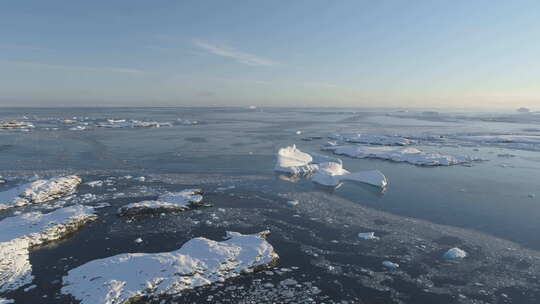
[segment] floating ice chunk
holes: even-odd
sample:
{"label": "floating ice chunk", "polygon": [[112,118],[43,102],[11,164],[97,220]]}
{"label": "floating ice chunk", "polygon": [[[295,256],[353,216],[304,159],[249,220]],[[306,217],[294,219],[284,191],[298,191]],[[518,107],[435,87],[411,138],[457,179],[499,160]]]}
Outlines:
{"label": "floating ice chunk", "polygon": [[258,108],[254,105],[251,105],[247,108],[253,110],[257,109]]}
{"label": "floating ice chunk", "polygon": [[394,145],[403,146],[412,144],[414,142],[406,138],[398,136],[373,135],[364,134],[342,135],[333,135],[333,139],[336,139],[344,141],[353,143],[357,143],[377,145]]}
{"label": "floating ice chunk", "polygon": [[138,237],[140,238],[135,239],[134,242],[137,243],[138,243],[138,244],[143,242],[142,238]]}
{"label": "floating ice chunk", "polygon": [[111,204],[106,202],[102,202],[104,203],[99,203],[94,206],[94,209],[99,209],[109,207],[111,206]]}
{"label": "floating ice chunk", "polygon": [[86,206],[77,205],[69,207],[62,208],[50,213],[45,214],[38,212],[33,212],[7,218],[0,222],[0,292],[18,289],[20,287],[30,283],[34,279],[31,273],[32,269],[29,259],[29,251],[32,247],[58,239],[78,229],[88,222],[95,219],[94,209]]}
{"label": "floating ice chunk", "polygon": [[93,188],[95,187],[99,187],[103,186],[103,181],[99,180],[95,181],[94,181],[86,183],[89,186]]}
{"label": "floating ice chunk", "polygon": [[374,235],[376,234],[373,232],[362,232],[357,234],[360,239],[367,240],[377,240],[380,238]]}
{"label": "floating ice chunk", "polygon": [[482,143],[510,143],[533,144],[540,144],[540,136],[532,135],[474,135],[472,136],[458,136],[454,138],[457,139],[471,142]]}
{"label": "floating ice chunk", "polygon": [[295,174],[305,174],[310,173],[317,170],[318,166],[315,164],[310,164],[313,160],[312,156],[297,149],[295,145],[279,149],[277,157],[277,161],[274,170],[284,172]]}
{"label": "floating ice chunk", "polygon": [[157,200],[137,202],[138,203],[133,203],[120,207],[118,210],[119,215],[123,216],[128,215],[133,215],[145,213],[160,213],[166,211],[181,211],[189,209],[202,202],[203,198],[202,193],[202,189],[188,189],[178,192],[169,193],[159,196]]}
{"label": "floating ice chunk", "polygon": [[299,201],[297,200],[291,200],[286,203],[290,204],[288,205],[295,206],[299,204]]}
{"label": "floating ice chunk", "polygon": [[422,151],[416,148],[408,147],[398,147],[382,146],[378,147],[370,146],[338,146],[336,147],[326,147],[325,149],[330,150],[339,155],[345,155],[356,158],[375,158],[389,160],[399,162],[405,162],[417,165],[432,166],[445,166],[469,163],[480,159],[469,156],[455,156],[436,153],[431,153]]}
{"label": "floating ice chunk", "polygon": [[11,299],[1,298],[0,299],[0,304],[8,304],[15,303],[15,301]]}
{"label": "floating ice chunk", "polygon": [[379,170],[362,171],[351,173],[343,168],[341,163],[328,162],[326,163],[319,164],[319,168],[313,176],[312,181],[323,185],[332,186],[336,186],[343,181],[354,181],[368,184],[383,188],[387,186],[387,179]]}
{"label": "floating ice chunk", "polygon": [[53,178],[46,180],[39,180],[10,189],[6,191],[0,192],[0,210],[31,204],[37,204],[46,202],[73,194],[81,183],[82,179],[77,176],[70,176]]}
{"label": "floating ice chunk", "polygon": [[455,247],[450,249],[443,255],[444,260],[445,259],[454,260],[458,259],[462,259],[466,257],[467,257],[467,253],[463,250],[459,248]]}
{"label": "floating ice chunk", "polygon": [[387,260],[382,262],[382,265],[392,270],[394,270],[398,268],[399,268],[399,264],[391,262]]}
{"label": "floating ice chunk", "polygon": [[189,241],[176,251],[155,254],[137,253],[123,254],[90,262],[69,271],[63,279],[64,286],[60,291],[65,294],[70,294],[83,304],[113,304],[127,303],[131,300],[143,296],[175,295],[181,292],[239,276],[243,273],[255,271],[270,266],[277,261],[278,257],[273,248],[264,238],[268,231],[252,235],[244,235],[234,232],[227,232],[227,240],[219,242],[200,237]]}
{"label": "floating ice chunk", "polygon": [[19,121],[10,121],[8,122],[0,122],[0,129],[25,129],[34,128],[34,126],[33,124],[29,122]]}

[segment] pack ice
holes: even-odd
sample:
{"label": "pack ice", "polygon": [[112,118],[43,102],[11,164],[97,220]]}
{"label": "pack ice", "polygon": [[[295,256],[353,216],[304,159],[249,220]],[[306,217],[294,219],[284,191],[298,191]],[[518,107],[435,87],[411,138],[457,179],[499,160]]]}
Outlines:
{"label": "pack ice", "polygon": [[200,237],[191,239],[176,251],[155,254],[137,253],[122,254],[107,258],[92,261],[69,271],[63,279],[64,286],[61,291],[65,294],[70,294],[84,304],[93,304],[97,303],[110,304],[128,303],[132,300],[145,296],[173,295],[201,286],[208,285],[238,276],[242,273],[254,271],[268,267],[277,261],[278,256],[273,247],[264,238],[270,232],[266,231],[257,234],[245,235],[235,232],[227,232],[227,240],[219,242]]}
{"label": "pack ice", "polygon": [[378,170],[363,171],[352,173],[343,168],[341,159],[315,154],[310,154],[302,152],[295,145],[282,148],[278,151],[275,169],[277,171],[290,173],[295,175],[300,174],[313,174],[312,181],[324,185],[331,186],[335,186],[339,184],[343,181],[353,181],[365,183],[380,187],[387,187],[387,178]]}
{"label": "pack ice", "polygon": [[42,179],[10,189],[6,191],[0,192],[0,210],[32,204],[37,204],[46,202],[73,194],[82,181],[80,177],[73,175],[71,176],[57,177],[46,180]]}
{"label": "pack ice", "polygon": [[201,203],[203,199],[202,193],[202,189],[187,189],[182,191],[169,193],[159,196],[157,200],[150,200],[128,204],[119,208],[118,212],[120,216],[129,215],[133,215],[145,213],[156,213],[166,211],[181,211],[189,209],[196,205]]}
{"label": "pack ice", "polygon": [[425,152],[416,148],[410,147],[377,146],[351,146],[347,145],[343,146],[326,147],[323,149],[332,151],[336,154],[340,155],[344,155],[355,158],[375,158],[389,160],[397,162],[405,162],[417,165],[430,166],[447,166],[468,163],[479,159],[464,155],[462,156],[457,156],[435,153]]}
{"label": "pack ice", "polygon": [[58,239],[78,229],[88,222],[97,218],[92,207],[76,205],[59,209],[50,213],[44,214],[40,212],[35,212],[25,213],[18,216],[10,217],[0,221],[0,292],[4,292],[16,289],[32,282],[33,278],[31,274],[32,269],[29,259],[29,250],[34,246],[38,245]]}
{"label": "pack ice", "polygon": [[360,143],[365,144],[378,145],[403,146],[415,143],[409,139],[399,136],[374,135],[363,134],[359,134],[345,135],[336,134],[336,135],[330,137],[333,139],[339,140],[352,143]]}

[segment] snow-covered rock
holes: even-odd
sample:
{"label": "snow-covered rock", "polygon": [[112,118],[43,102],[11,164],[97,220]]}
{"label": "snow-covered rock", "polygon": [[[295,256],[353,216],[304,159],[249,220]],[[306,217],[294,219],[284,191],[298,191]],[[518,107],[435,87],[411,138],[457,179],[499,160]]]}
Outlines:
{"label": "snow-covered rock", "polygon": [[414,142],[406,138],[398,136],[374,135],[363,134],[343,135],[333,135],[332,138],[335,139],[352,143],[358,143],[376,145],[386,145],[395,146],[393,145],[402,146],[409,145],[414,143]]}
{"label": "snow-covered rock", "polygon": [[30,283],[34,279],[31,273],[32,269],[29,259],[29,250],[34,246],[58,239],[78,229],[88,222],[97,218],[94,213],[94,209],[86,206],[77,205],[59,209],[50,213],[44,214],[40,212],[25,213],[17,216],[6,218],[0,222],[0,292],[18,289],[20,287]]}
{"label": "snow-covered rock", "polygon": [[166,211],[183,211],[189,209],[202,202],[203,198],[202,193],[202,189],[187,189],[182,191],[169,193],[159,196],[157,200],[144,201],[133,203],[123,206],[118,209],[118,213],[122,216],[127,215],[134,215],[146,213],[158,213]]}
{"label": "snow-covered rock", "polygon": [[10,189],[6,191],[0,192],[0,210],[31,204],[37,204],[46,202],[73,194],[82,181],[80,177],[73,175],[71,176],[57,177],[46,180],[39,180]]}
{"label": "snow-covered rock", "polygon": [[335,147],[326,147],[325,150],[330,150],[339,155],[344,155],[356,158],[375,158],[389,160],[399,162],[405,162],[417,165],[432,166],[445,166],[468,163],[469,163],[480,159],[469,156],[455,156],[437,153],[424,152],[416,148],[410,147],[373,146],[339,146]]}
{"label": "snow-covered rock", "polygon": [[107,258],[92,261],[69,271],[63,279],[64,286],[61,291],[65,294],[69,294],[81,301],[81,304],[116,304],[127,303],[131,300],[143,296],[175,295],[188,290],[222,281],[239,276],[243,273],[255,271],[272,265],[279,258],[272,246],[265,239],[267,231],[258,234],[244,235],[234,232],[227,232],[227,240],[219,242],[200,237],[190,240],[179,249],[171,252],[150,254],[142,253],[122,254]]}
{"label": "snow-covered rock", "polygon": [[462,259],[466,257],[467,257],[467,253],[463,250],[459,248],[455,247],[450,249],[443,255],[444,260],[445,259],[451,260]]}

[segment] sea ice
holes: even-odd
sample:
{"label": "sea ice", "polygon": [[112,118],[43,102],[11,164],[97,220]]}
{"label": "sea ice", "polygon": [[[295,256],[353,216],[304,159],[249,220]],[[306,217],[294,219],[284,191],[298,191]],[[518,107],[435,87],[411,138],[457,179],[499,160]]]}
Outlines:
{"label": "sea ice", "polygon": [[0,298],[0,304],[8,304],[15,303],[14,300],[10,299],[2,298]]}
{"label": "sea ice", "polygon": [[12,217],[8,217],[0,222],[0,292],[3,292],[16,289],[32,282],[33,278],[31,265],[29,261],[29,250],[35,246],[58,239],[78,229],[88,222],[97,218],[92,207],[76,205],[59,209],[50,213],[44,214],[40,212],[31,212]]}
{"label": "sea ice", "polygon": [[295,145],[279,149],[277,157],[277,161],[274,170],[294,174],[305,174],[310,173],[318,169],[318,165],[314,164],[311,164],[313,160],[312,156],[297,149]]}
{"label": "sea ice", "polygon": [[34,126],[33,124],[29,122],[19,121],[10,121],[8,122],[0,122],[0,129],[25,129],[34,128]]}
{"label": "sea ice", "polygon": [[403,146],[413,144],[414,142],[406,138],[398,136],[373,135],[364,134],[342,135],[337,134],[331,137],[334,139],[352,143],[357,143],[377,145],[387,145],[394,146],[392,145]]}
{"label": "sea ice", "polygon": [[461,136],[455,137],[455,139],[472,142],[479,143],[509,143],[532,144],[540,144],[540,136],[530,135],[474,135],[472,136]]}
{"label": "sea ice", "polygon": [[150,254],[144,253],[136,253],[122,254],[107,258],[92,261],[69,271],[63,279],[64,286],[61,291],[65,294],[70,294],[84,304],[116,304],[127,303],[131,300],[145,296],[173,295],[202,286],[208,285],[238,276],[242,273],[251,272],[271,266],[279,257],[272,246],[264,238],[270,232],[266,231],[258,234],[245,235],[235,232],[227,232],[227,240],[219,242],[200,237],[192,239],[183,245],[180,249],[171,252]]}
{"label": "sea ice", "polygon": [[389,160],[399,162],[405,162],[417,165],[432,166],[445,166],[469,163],[480,159],[469,156],[455,156],[443,154],[425,152],[413,147],[401,147],[379,146],[338,146],[336,147],[325,147],[326,150],[330,150],[339,155],[345,155],[356,158],[375,158]]}
{"label": "sea ice", "polygon": [[144,213],[158,213],[166,211],[181,211],[189,209],[196,205],[201,203],[203,199],[202,193],[202,189],[187,189],[182,191],[167,193],[159,196],[157,200],[152,200],[133,203],[120,207],[118,210],[119,215],[123,216],[128,215],[134,215]]}
{"label": "sea ice", "polygon": [[458,259],[462,259],[466,257],[467,257],[467,253],[463,250],[459,248],[455,247],[450,249],[443,255],[444,260],[445,259],[454,260]]}
{"label": "sea ice", "polygon": [[73,176],[57,177],[46,180],[42,179],[10,189],[6,191],[0,192],[0,210],[32,204],[37,204],[46,202],[73,194],[81,183],[82,179],[77,176],[71,175]]}

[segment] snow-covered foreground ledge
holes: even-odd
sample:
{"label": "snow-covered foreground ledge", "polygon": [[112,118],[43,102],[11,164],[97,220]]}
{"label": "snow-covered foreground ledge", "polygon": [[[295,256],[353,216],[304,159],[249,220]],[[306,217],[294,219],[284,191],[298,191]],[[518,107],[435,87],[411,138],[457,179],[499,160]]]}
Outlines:
{"label": "snow-covered foreground ledge", "polygon": [[425,152],[413,147],[367,146],[354,146],[343,146],[325,147],[324,149],[332,151],[336,154],[340,155],[344,155],[355,158],[375,158],[394,161],[397,162],[405,162],[417,165],[430,166],[446,166],[469,163],[480,159],[465,155],[457,155],[457,156],[435,153]]}
{"label": "snow-covered foreground ledge", "polygon": [[33,279],[31,273],[32,269],[29,259],[29,250],[34,246],[58,239],[78,229],[88,222],[97,218],[92,207],[78,205],[69,207],[62,208],[50,213],[45,214],[38,212],[26,213],[18,216],[10,217],[0,221],[0,292],[18,289],[20,287],[30,283]]}
{"label": "snow-covered foreground ledge", "polygon": [[238,276],[243,273],[255,271],[272,265],[277,261],[278,256],[273,247],[264,238],[270,232],[266,231],[258,234],[244,235],[234,232],[227,232],[227,240],[219,242],[200,237],[190,240],[179,249],[171,252],[152,254],[138,253],[122,254],[107,258],[92,261],[69,271],[63,279],[64,286],[61,291],[65,294],[70,294],[84,304],[116,304],[127,303],[131,300],[145,296],[171,295]]}
{"label": "snow-covered foreground ledge", "polygon": [[71,176],[57,177],[46,180],[42,179],[10,189],[6,191],[0,192],[0,210],[32,204],[37,204],[46,202],[73,194],[82,181],[80,177],[73,175]]}
{"label": "snow-covered foreground ledge", "polygon": [[188,189],[178,192],[169,193],[159,196],[157,200],[144,201],[133,203],[123,206],[118,209],[118,214],[122,216],[127,215],[135,215],[147,213],[158,213],[166,211],[183,211],[191,208],[201,203],[203,199],[202,193],[202,189]]}
{"label": "snow-covered foreground ledge", "polygon": [[386,177],[378,170],[363,171],[352,173],[343,168],[341,159],[315,154],[310,154],[302,152],[294,145],[279,149],[277,156],[277,161],[275,167],[275,171],[284,172],[296,175],[301,174],[313,174],[312,181],[316,183],[328,186],[337,186],[343,181],[353,181],[365,183],[383,188],[388,184]]}

